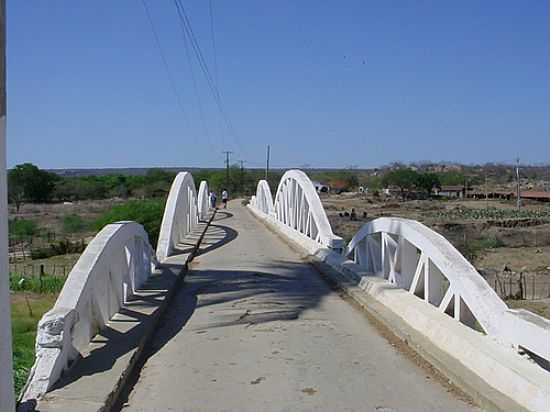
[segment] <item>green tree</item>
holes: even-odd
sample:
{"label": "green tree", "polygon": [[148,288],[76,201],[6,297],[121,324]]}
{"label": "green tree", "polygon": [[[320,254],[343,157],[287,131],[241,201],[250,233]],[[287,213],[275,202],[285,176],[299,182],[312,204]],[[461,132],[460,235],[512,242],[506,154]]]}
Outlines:
{"label": "green tree", "polygon": [[465,183],[465,176],[463,173],[456,171],[448,171],[450,172],[445,172],[439,173],[440,184],[442,185],[449,186],[464,185]]}
{"label": "green tree", "polygon": [[406,198],[405,197],[405,192],[411,190],[416,187],[419,179],[419,174],[415,171],[411,169],[407,168],[399,168],[388,172],[383,176],[382,181],[384,186],[397,186],[400,190],[402,199]]}
{"label": "green tree", "polygon": [[427,173],[418,174],[416,185],[418,189],[424,190],[429,196],[432,191],[435,187],[441,187],[441,184],[439,178],[435,173],[431,173],[427,172]]}
{"label": "green tree", "polygon": [[134,201],[129,201],[123,204],[117,205],[113,207],[94,222],[96,227],[99,231],[104,226],[111,223],[128,220],[137,222],[143,225],[149,236],[149,240],[152,245],[156,245],[158,238],[163,215],[165,207],[165,201],[158,199],[150,199],[152,200]]}
{"label": "green tree", "polygon": [[34,203],[46,202],[50,201],[55,187],[55,183],[58,177],[52,173],[40,169],[36,166],[30,163],[25,163],[16,166],[8,172],[8,190],[10,201],[16,204],[17,211],[23,201],[28,201]]}

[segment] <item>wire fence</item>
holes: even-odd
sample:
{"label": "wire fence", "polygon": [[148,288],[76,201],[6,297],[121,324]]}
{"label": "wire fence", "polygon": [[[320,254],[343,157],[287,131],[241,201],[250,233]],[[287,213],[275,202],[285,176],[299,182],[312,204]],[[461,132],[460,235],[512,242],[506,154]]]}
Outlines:
{"label": "wire fence", "polygon": [[70,264],[46,263],[35,263],[17,262],[9,263],[9,270],[10,274],[14,274],[25,277],[34,277],[38,276],[42,273],[51,276],[66,277],[74,265],[74,263]]}
{"label": "wire fence", "polygon": [[8,253],[10,263],[14,263],[27,260],[47,258],[54,256],[63,255],[71,253],[81,253],[84,249],[86,245],[86,241],[83,237],[58,236],[51,232],[48,236],[42,237],[10,238]]}
{"label": "wire fence", "polygon": [[485,278],[498,295],[504,299],[511,299],[534,300],[550,298],[550,272],[519,272],[488,270],[481,271]]}

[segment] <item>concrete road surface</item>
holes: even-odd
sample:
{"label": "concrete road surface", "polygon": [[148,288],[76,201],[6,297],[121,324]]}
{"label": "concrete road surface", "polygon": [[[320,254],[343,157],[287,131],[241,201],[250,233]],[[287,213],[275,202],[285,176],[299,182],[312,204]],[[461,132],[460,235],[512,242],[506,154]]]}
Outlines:
{"label": "concrete road surface", "polygon": [[314,268],[301,261],[299,256],[260,223],[235,200],[225,212],[220,212],[209,229],[202,250],[157,335],[148,359],[123,411],[363,411],[384,412],[469,411],[477,408],[459,399],[381,337],[362,312],[345,301],[327,285]]}

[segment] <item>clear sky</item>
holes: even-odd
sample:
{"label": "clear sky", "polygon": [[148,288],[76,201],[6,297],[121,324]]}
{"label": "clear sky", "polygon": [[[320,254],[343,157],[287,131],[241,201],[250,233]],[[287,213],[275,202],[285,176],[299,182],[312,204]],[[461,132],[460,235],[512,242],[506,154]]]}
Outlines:
{"label": "clear sky", "polygon": [[[550,1],[414,1],[212,0],[214,26],[210,25],[209,0],[183,0],[195,35],[219,91],[227,123],[223,119],[193,54],[190,69],[174,0],[147,0],[173,81],[167,74],[141,0],[8,0],[8,165],[29,161],[46,168],[87,167],[223,166],[223,150],[232,150],[234,160],[245,160],[250,167],[262,167],[267,143],[272,144],[272,165],[282,167],[310,165],[317,167],[375,166],[394,161],[446,160],[470,163],[513,160],[518,154],[524,162],[550,162]],[[197,94],[194,90],[192,72],[197,80]]]}

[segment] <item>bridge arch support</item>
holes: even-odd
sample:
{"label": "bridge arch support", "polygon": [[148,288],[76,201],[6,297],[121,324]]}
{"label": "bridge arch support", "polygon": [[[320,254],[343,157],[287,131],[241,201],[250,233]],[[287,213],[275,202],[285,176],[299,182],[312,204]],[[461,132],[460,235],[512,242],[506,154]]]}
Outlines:
{"label": "bridge arch support", "polygon": [[[161,262],[165,260],[175,250],[175,246],[183,240],[199,223],[199,219],[197,193],[192,175],[188,172],[179,172],[173,182],[167,200],[160,230],[156,253],[157,258]],[[208,185],[203,185],[202,198],[200,204],[201,208],[205,208],[204,197]]]}
{"label": "bridge arch support", "polygon": [[361,266],[367,273],[384,278],[400,288],[405,289],[470,327],[480,328],[488,334],[496,334],[500,331],[502,315],[507,308],[504,303],[470,263],[445,238],[419,222],[400,218],[378,218],[364,225],[351,240],[345,251],[345,255]]}
{"label": "bridge arch support", "polygon": [[333,233],[328,219],[317,192],[313,184],[307,175],[303,172],[299,170],[290,170],[285,173],[281,179],[276,194],[274,205],[274,215],[277,220],[291,229],[312,240],[322,246],[338,250],[344,247],[343,239]]}
{"label": "bridge arch support", "polygon": [[79,354],[88,344],[97,331],[103,329],[107,323],[150,276],[155,259],[147,234],[140,224],[133,222],[120,222],[107,225],[97,234],[87,247],[71,271],[53,308],[43,316],[39,323],[36,344],[36,358],[22,399],[36,399],[51,388],[71,362],[78,358]]}
{"label": "bridge arch support", "polygon": [[251,203],[254,208],[258,211],[266,215],[270,216],[274,214],[274,210],[273,199],[270,187],[266,180],[260,180],[257,185],[256,195],[252,197]]}
{"label": "bridge arch support", "polygon": [[198,217],[200,221],[206,221],[208,217],[209,207],[210,209],[209,200],[209,189],[207,181],[202,180],[199,186],[197,203],[198,211]]}

